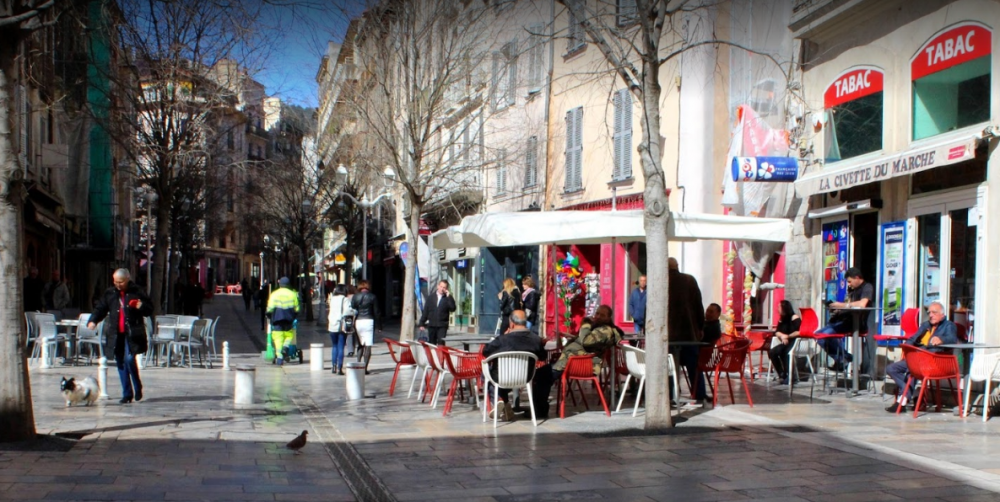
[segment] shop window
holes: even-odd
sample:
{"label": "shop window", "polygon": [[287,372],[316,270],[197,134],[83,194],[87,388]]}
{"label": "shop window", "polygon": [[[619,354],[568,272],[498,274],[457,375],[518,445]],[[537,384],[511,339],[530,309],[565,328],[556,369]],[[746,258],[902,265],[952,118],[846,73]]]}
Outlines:
{"label": "shop window", "polygon": [[826,149],[825,162],[835,162],[882,150],[884,101],[882,91],[836,105],[828,110],[829,115],[825,141]]}
{"label": "shop window", "polygon": [[960,163],[919,172],[912,175],[911,192],[913,195],[980,184],[986,181],[986,156],[985,147],[981,147],[977,152],[976,158]]}
{"label": "shop window", "polygon": [[918,140],[979,123],[988,122],[990,115],[990,96],[991,56],[987,55],[920,78],[913,81],[913,139]]}

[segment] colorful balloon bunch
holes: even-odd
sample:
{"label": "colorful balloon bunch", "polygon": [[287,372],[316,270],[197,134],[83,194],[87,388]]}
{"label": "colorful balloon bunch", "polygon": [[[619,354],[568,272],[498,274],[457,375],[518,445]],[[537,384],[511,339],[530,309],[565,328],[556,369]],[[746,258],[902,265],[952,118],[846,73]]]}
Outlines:
{"label": "colorful balloon bunch", "polygon": [[571,327],[571,304],[574,298],[583,292],[583,287],[582,272],[579,266],[579,258],[567,253],[556,275],[559,295],[564,305],[564,324],[568,333]]}

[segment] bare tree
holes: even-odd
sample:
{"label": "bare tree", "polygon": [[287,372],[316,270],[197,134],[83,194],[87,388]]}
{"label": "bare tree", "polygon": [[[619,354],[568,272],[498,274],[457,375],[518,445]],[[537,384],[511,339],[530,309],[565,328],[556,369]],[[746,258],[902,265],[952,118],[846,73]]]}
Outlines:
{"label": "bare tree", "polygon": [[120,0],[107,17],[116,21],[107,25],[114,52],[112,58],[117,63],[105,77],[110,83],[106,90],[107,109],[92,109],[95,119],[108,130],[138,185],[146,186],[156,194],[156,205],[150,210],[155,226],[151,296],[156,306],[162,306],[167,288],[167,251],[173,236],[192,242],[190,231],[178,236],[173,227],[182,213],[208,213],[203,202],[224,196],[213,191],[232,169],[241,168],[245,160],[242,136],[245,117],[236,111],[243,105],[240,84],[247,68],[254,69],[265,51],[266,34],[262,28],[263,3],[255,2],[139,0]]}
{"label": "bare tree", "polygon": [[415,281],[419,230],[422,213],[431,205],[448,203],[446,198],[463,193],[482,193],[486,172],[496,161],[496,155],[486,151],[481,132],[490,115],[513,95],[515,87],[495,85],[508,70],[517,54],[502,52],[503,17],[496,15],[494,2],[456,2],[448,0],[384,0],[375,3],[363,16],[354,41],[358,82],[344,98],[350,105],[365,143],[359,147],[357,167],[380,177],[387,166],[393,171],[397,188],[401,193],[403,215],[408,229],[407,241],[412,251],[407,259],[404,286],[401,339],[412,339],[415,319]]}
{"label": "bare tree", "polygon": [[735,46],[751,51],[731,40],[713,35],[707,38],[695,39],[683,29],[684,18],[696,10],[711,8],[715,2],[684,0],[559,0],[577,22],[564,36],[584,37],[593,43],[607,64],[607,70],[629,89],[640,109],[641,141],[637,149],[645,182],[644,207],[647,255],[659,258],[648,261],[646,274],[650,283],[658,285],[647,292],[646,328],[648,373],[646,391],[646,427],[652,429],[672,427],[666,359],[668,351],[668,236],[667,231],[670,215],[666,176],[663,164],[661,109],[664,79],[672,79],[669,73],[676,70],[676,59],[687,52],[702,47]]}

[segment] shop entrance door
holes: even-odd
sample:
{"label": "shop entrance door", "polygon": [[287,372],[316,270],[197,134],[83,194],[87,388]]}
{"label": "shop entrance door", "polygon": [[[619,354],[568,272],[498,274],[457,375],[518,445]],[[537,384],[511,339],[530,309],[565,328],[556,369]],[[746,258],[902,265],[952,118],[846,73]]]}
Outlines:
{"label": "shop entrance door", "polygon": [[922,306],[921,319],[926,320],[926,307],[935,300],[946,306],[950,319],[968,330],[974,321],[976,268],[977,264],[977,199],[974,191],[963,191],[939,197],[910,201],[910,224],[915,232],[916,238],[914,252],[911,260],[915,261],[915,302],[907,304]]}

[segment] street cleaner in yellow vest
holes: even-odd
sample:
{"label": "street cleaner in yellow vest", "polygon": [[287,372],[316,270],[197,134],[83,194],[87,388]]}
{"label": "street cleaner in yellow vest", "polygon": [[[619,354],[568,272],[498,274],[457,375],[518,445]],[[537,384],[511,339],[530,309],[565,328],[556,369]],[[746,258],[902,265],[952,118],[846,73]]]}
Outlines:
{"label": "street cleaner in yellow vest", "polygon": [[298,294],[290,288],[290,280],[286,277],[282,277],[279,281],[279,288],[272,292],[268,300],[267,315],[271,323],[271,336],[277,357],[276,364],[281,366],[286,357],[294,357],[292,348],[295,341],[295,326],[300,307]]}

